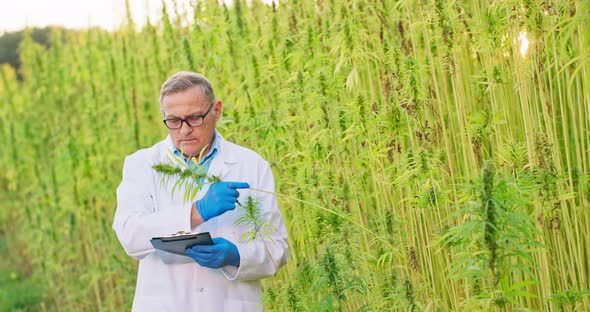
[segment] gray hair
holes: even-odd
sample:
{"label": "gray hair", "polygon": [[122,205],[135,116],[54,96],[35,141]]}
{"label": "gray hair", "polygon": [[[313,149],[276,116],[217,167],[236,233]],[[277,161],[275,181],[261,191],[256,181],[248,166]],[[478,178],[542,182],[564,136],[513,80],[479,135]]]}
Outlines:
{"label": "gray hair", "polygon": [[175,93],[183,91],[196,86],[200,87],[201,91],[205,98],[209,103],[213,103],[217,101],[216,100],[212,86],[208,79],[201,75],[193,72],[181,71],[174,74],[165,81],[162,86],[160,92],[160,96],[159,100],[161,106],[164,96]]}

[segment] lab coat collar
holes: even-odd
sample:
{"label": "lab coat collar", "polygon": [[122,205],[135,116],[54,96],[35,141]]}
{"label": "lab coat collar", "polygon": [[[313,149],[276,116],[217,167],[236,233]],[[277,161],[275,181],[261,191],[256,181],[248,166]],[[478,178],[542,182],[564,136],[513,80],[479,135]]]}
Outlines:
{"label": "lab coat collar", "polygon": [[[217,132],[218,137],[219,141],[218,152],[214,158],[212,162],[212,167],[216,163],[233,164],[238,162],[235,151],[232,152],[233,147],[231,143],[224,139],[222,135]],[[170,135],[168,135],[165,140],[166,142],[165,147],[166,145],[167,150],[165,154],[166,156],[170,152],[174,151],[175,147]]]}

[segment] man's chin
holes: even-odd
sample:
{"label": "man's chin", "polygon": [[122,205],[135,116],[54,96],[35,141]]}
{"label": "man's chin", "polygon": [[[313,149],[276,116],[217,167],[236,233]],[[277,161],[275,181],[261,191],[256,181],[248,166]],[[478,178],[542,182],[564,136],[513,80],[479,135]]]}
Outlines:
{"label": "man's chin", "polygon": [[192,155],[194,156],[199,154],[199,150],[196,145],[195,142],[181,142],[179,146],[179,149],[183,154],[188,155]]}
{"label": "man's chin", "polygon": [[186,148],[182,150],[182,153],[187,156],[193,156],[197,157],[200,155],[201,151],[201,149],[190,146],[192,147],[184,147]]}
{"label": "man's chin", "polygon": [[183,151],[183,154],[187,156],[197,156],[199,155],[199,151],[193,148],[189,148],[191,149],[187,149]]}

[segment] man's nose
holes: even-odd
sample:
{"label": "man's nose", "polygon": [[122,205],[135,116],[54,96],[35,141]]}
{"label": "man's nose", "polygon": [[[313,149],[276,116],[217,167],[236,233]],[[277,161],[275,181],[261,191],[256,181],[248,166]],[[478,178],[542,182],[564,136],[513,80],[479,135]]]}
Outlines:
{"label": "man's nose", "polygon": [[190,134],[192,131],[193,130],[188,123],[188,122],[183,121],[181,125],[181,132],[184,134]]}

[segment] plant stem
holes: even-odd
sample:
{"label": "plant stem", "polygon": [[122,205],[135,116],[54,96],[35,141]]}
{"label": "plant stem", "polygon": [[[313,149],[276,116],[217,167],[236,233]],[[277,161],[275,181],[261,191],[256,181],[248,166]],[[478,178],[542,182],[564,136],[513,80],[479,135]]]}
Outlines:
{"label": "plant stem", "polygon": [[264,237],[260,232],[260,231],[261,230],[257,231],[264,244],[266,250],[270,256],[271,261],[275,269],[275,273],[278,269],[278,267],[268,246]]}
{"label": "plant stem", "polygon": [[360,229],[371,235],[375,238],[385,243],[388,247],[393,248],[389,241],[378,235],[373,231],[367,228],[361,224],[336,211],[314,203],[296,198],[291,196],[269,191],[254,188],[250,188],[250,190],[266,193],[282,197],[291,200],[306,204],[330,213],[339,217],[347,221],[356,226]]}

